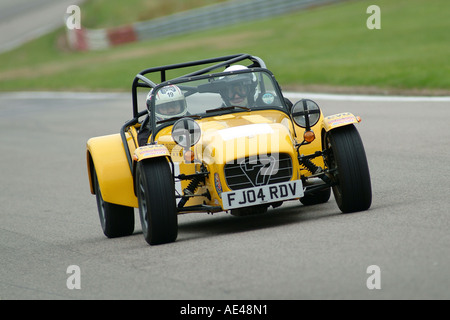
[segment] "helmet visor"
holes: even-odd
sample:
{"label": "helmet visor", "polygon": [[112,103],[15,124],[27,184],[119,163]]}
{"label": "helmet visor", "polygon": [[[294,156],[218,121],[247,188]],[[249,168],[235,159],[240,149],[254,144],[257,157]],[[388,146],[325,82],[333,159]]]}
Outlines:
{"label": "helmet visor", "polygon": [[240,98],[246,98],[249,92],[249,88],[247,87],[248,86],[235,84],[228,87],[227,86],[226,93],[227,97],[230,99],[235,98],[237,94]]}
{"label": "helmet visor", "polygon": [[156,113],[162,115],[166,116],[177,115],[184,111],[185,107],[183,101],[172,101],[164,103],[163,103],[156,105]]}

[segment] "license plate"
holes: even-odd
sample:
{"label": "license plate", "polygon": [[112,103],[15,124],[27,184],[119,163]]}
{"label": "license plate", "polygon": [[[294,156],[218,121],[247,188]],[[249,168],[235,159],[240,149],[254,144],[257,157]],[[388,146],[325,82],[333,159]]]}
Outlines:
{"label": "license plate", "polygon": [[275,184],[266,185],[258,187],[250,188],[239,190],[224,192],[222,194],[223,209],[227,210],[237,208],[238,208],[281,201],[303,197],[303,188],[301,179],[292,181]]}

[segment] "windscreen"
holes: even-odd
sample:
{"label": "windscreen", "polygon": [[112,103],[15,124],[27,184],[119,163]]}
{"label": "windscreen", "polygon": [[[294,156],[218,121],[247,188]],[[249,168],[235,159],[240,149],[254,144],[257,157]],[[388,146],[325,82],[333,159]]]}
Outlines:
{"label": "windscreen", "polygon": [[201,118],[223,114],[237,112],[253,111],[259,109],[266,109],[270,108],[283,109],[284,105],[272,75],[266,71],[254,71],[250,70],[198,77],[194,80],[178,80],[169,82],[170,84],[160,87],[156,89],[151,104],[155,112],[156,126],[161,124],[170,122],[185,116],[189,116]]}

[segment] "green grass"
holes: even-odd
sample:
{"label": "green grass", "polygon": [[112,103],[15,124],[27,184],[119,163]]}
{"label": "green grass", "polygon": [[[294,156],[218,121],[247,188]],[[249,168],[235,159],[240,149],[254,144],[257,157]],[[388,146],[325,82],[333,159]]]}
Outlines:
{"label": "green grass", "polygon": [[[186,35],[126,45],[98,52],[69,52],[58,49],[57,40],[64,32],[60,30],[29,43],[16,50],[0,55],[0,90],[87,90],[91,91],[108,90],[129,90],[134,76],[141,70],[148,67],[238,53],[250,53],[261,57],[275,74],[281,85],[286,88],[318,86],[346,88],[357,92],[361,88],[374,88],[387,91],[404,90],[448,94],[450,90],[450,20],[448,16],[450,5],[449,0],[385,0],[371,1],[350,1],[293,13],[279,17]],[[370,30],[366,28],[367,6],[377,4],[381,9],[381,30]],[[108,1],[110,5],[106,15],[111,19],[114,11],[120,11],[118,6],[129,2]],[[107,19],[99,19],[100,24],[110,25]],[[92,9],[81,9],[87,16]],[[132,19],[141,19],[137,15]]]}
{"label": "green grass", "polygon": [[92,0],[85,2],[82,6],[82,19],[83,25],[87,28],[94,28],[115,27],[119,25],[128,24],[140,21],[145,21],[163,16],[165,16],[179,12],[227,1],[227,0],[149,0],[127,0],[126,2],[122,0]]}

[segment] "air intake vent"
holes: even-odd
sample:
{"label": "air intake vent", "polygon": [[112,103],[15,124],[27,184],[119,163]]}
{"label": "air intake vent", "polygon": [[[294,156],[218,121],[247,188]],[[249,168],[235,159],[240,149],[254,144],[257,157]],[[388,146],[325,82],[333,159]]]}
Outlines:
{"label": "air intake vent", "polygon": [[288,181],[291,179],[293,171],[291,157],[287,154],[271,154],[273,155],[255,156],[238,159],[225,165],[225,175],[227,184],[231,190],[235,190],[248,188],[277,183]]}

